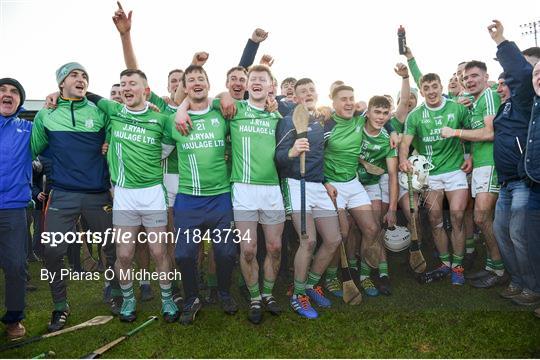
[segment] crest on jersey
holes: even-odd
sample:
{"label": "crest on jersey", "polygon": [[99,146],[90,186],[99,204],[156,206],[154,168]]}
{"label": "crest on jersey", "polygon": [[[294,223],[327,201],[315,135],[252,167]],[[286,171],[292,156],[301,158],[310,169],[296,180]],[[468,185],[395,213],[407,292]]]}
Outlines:
{"label": "crest on jersey", "polygon": [[213,118],[212,117],[211,122],[212,125],[217,127],[218,125],[219,127],[219,120],[217,118]]}
{"label": "crest on jersey", "polygon": [[85,120],[85,127],[88,128],[93,128],[94,124],[94,123],[93,119],[89,119]]}
{"label": "crest on jersey", "polygon": [[359,133],[361,130],[361,126],[357,125],[359,126],[356,126],[355,131],[357,133]]}
{"label": "crest on jersey", "polygon": [[455,117],[455,115],[453,114],[448,114],[447,118],[448,122],[450,122],[454,121]]}

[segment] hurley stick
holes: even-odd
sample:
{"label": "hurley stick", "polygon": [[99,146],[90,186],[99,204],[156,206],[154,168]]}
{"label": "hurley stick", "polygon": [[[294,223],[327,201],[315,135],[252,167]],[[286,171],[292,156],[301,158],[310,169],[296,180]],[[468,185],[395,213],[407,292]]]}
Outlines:
{"label": "hurley stick", "polygon": [[98,325],[102,325],[108,322],[113,319],[113,316],[97,316],[89,320],[80,324],[76,325],[54,332],[32,337],[22,341],[8,344],[0,348],[0,352],[5,350],[22,347],[22,346],[42,340],[47,338],[56,336],[88,327]]}
{"label": "hurley stick", "polygon": [[[304,105],[298,104],[295,108],[293,115],[293,122],[297,135],[297,139],[303,138],[307,138],[307,134],[309,119],[310,114]],[[305,151],[300,155],[301,195],[301,240],[308,240],[308,236],[306,230],[306,224],[305,183]]]}
{"label": "hurley stick", "polygon": [[158,319],[157,316],[151,316],[147,321],[115,340],[105,345],[82,357],[82,359],[93,359],[98,358],[104,353],[112,348],[118,344],[122,342],[151,324]]}
{"label": "hurley stick", "polygon": [[411,215],[411,239],[409,263],[412,269],[416,273],[423,273],[426,269],[426,262],[421,251],[419,241],[418,243],[417,222],[417,215],[412,184],[412,177],[411,173],[407,173],[408,185],[409,199],[409,203]]}

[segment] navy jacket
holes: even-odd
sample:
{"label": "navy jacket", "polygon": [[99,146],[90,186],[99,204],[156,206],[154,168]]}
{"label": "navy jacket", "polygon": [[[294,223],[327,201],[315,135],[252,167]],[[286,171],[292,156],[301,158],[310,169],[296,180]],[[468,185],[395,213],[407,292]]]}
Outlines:
{"label": "navy jacket", "polygon": [[256,56],[259,45],[259,43],[257,43],[250,39],[248,39],[248,40],[242,54],[241,58],[239,62],[239,66],[241,66],[247,69],[248,68],[253,64]]}
{"label": "navy jacket", "polygon": [[67,192],[90,193],[99,193],[108,191],[110,187],[109,173],[106,158],[101,151],[102,144],[106,141],[106,136],[109,120],[105,114],[85,98],[81,100],[66,100],[59,97],[57,109],[43,109],[39,111],[34,120],[31,143],[34,156],[41,154],[48,148],[49,157],[52,162],[51,176],[52,188]]}
{"label": "navy jacket", "polygon": [[[288,156],[288,152],[296,140],[296,133],[291,115],[285,117],[278,123],[276,131],[276,147],[275,156],[280,178],[287,178],[300,179],[300,164],[299,157],[290,159]],[[305,177],[306,181],[322,183],[324,179],[323,173],[324,157],[324,123],[315,119],[314,117],[310,117],[308,128],[307,136],[310,146],[310,151],[306,153],[306,172]]]}
{"label": "navy jacket", "polygon": [[292,113],[295,107],[296,107],[296,103],[289,101],[285,100],[286,96],[282,95],[277,95],[279,96],[274,97],[278,104],[278,112],[284,117],[290,114],[292,115]]}
{"label": "navy jacket", "polygon": [[18,112],[9,117],[0,116],[0,209],[9,209],[26,208],[31,198],[32,158],[30,142],[32,127],[32,123],[26,120],[21,119],[17,116],[24,109],[20,108]]}
{"label": "navy jacket", "polygon": [[523,162],[527,145],[527,134],[534,92],[532,85],[532,66],[527,62],[514,42],[505,41],[498,45],[497,57],[506,74],[505,83],[509,86],[511,93],[510,99],[500,106],[499,110],[494,120],[494,159],[499,183],[520,179],[525,177]]}

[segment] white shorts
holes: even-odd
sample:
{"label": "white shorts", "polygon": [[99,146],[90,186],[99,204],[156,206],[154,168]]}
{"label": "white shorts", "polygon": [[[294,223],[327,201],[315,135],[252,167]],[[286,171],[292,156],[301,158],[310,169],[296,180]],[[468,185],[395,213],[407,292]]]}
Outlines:
{"label": "white shorts", "polygon": [[496,171],[494,166],[484,166],[482,167],[474,168],[472,173],[471,194],[474,199],[478,193],[499,193],[500,187],[498,183],[498,179]]}
{"label": "white shorts", "polygon": [[115,186],[115,195],[113,201],[113,224],[120,226],[130,226],[159,227],[167,225],[167,207],[165,193],[163,186],[159,184],[151,187],[138,189],[131,189]]}
{"label": "white shorts", "polygon": [[353,209],[362,206],[367,205],[371,205],[371,201],[368,194],[360,182],[356,178],[347,182],[329,182],[337,189],[337,203],[338,209]]}
{"label": "white shorts", "polygon": [[167,192],[168,203],[168,207],[174,207],[174,205],[176,197],[178,191],[179,181],[179,175],[177,174],[164,174],[163,180],[165,188]]}
{"label": "white shorts", "polygon": [[[305,182],[306,212],[312,214],[313,218],[337,216],[337,213],[324,185],[321,183],[309,182]],[[301,211],[301,184],[300,180],[289,178],[282,179],[282,185],[283,195],[286,212],[288,214]]]}
{"label": "white shorts", "polygon": [[269,225],[278,224],[285,222],[285,212],[281,190],[279,185],[262,185],[238,183],[233,183],[232,188],[232,201],[235,221],[256,221],[260,223]]}
{"label": "white shorts", "polygon": [[[387,174],[383,174],[379,182],[379,185],[381,189],[382,195],[382,202],[389,204],[389,175]],[[404,195],[408,194],[408,189],[403,188],[400,184],[399,186],[399,180],[398,182],[398,200],[400,200]]]}
{"label": "white shorts", "polygon": [[363,185],[365,190],[367,193],[371,201],[382,201],[382,189],[379,183],[375,184],[369,185]]}
{"label": "white shorts", "polygon": [[429,175],[429,190],[443,190],[447,192],[452,191],[463,189],[468,189],[468,185],[466,175],[466,173],[461,170],[454,171],[437,175]]}

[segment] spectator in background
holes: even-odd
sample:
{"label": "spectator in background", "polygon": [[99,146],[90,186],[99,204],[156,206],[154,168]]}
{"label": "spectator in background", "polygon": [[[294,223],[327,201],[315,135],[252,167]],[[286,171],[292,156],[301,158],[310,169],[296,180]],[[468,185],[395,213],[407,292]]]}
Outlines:
{"label": "spectator in background", "polygon": [[[540,304],[540,237],[538,236],[540,229],[540,149],[537,144],[540,134],[540,128],[538,123],[540,120],[540,62],[536,62],[532,72],[532,82],[535,94],[533,102],[531,117],[527,141],[527,148],[525,154],[525,171],[528,177],[532,180],[528,204],[527,219],[527,241],[529,260],[531,264],[533,276],[535,283],[529,296],[522,299],[528,304]],[[535,310],[535,316],[540,317],[540,307]]]}
{"label": "spectator in background", "polygon": [[531,83],[531,66],[520,52],[516,44],[505,39],[503,34],[504,28],[498,20],[488,27],[491,36],[497,45],[497,58],[504,70],[499,79],[499,84],[497,92],[501,95],[502,104],[494,120],[494,159],[499,181],[501,188],[495,211],[494,232],[505,265],[511,277],[510,283],[500,294],[503,298],[512,299],[522,302],[529,298],[534,298],[531,291],[534,284],[527,252],[526,219],[526,211],[529,194],[529,185],[522,165],[525,148],[527,144],[526,139],[534,93]]}
{"label": "spectator in background", "polygon": [[23,337],[27,331],[21,322],[24,318],[25,300],[25,288],[27,280],[27,229],[26,208],[31,199],[30,179],[32,175],[30,141],[32,123],[18,117],[25,99],[25,90],[17,80],[10,78],[2,78],[0,82],[0,145],[2,157],[0,164],[0,225],[0,263],[4,272],[5,282],[5,304],[7,311],[1,320],[6,326],[7,340],[13,340]]}

